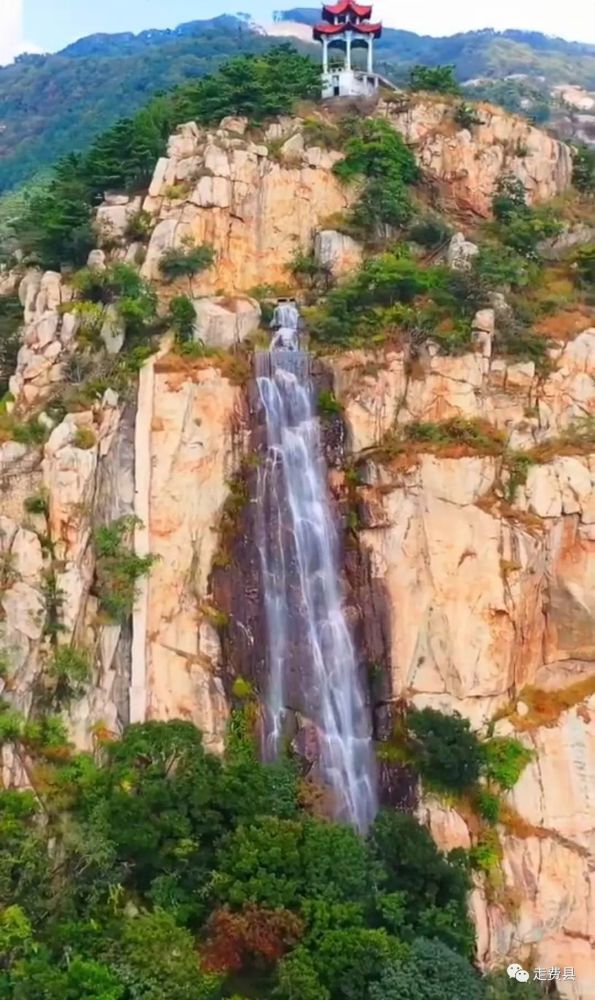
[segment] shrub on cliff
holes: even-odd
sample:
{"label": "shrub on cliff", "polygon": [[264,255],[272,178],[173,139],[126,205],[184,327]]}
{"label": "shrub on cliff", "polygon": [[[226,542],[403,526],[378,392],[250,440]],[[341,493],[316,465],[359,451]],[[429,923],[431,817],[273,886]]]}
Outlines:
{"label": "shrub on cliff", "polygon": [[578,144],[572,147],[573,169],[572,179],[575,187],[580,191],[586,194],[590,194],[595,192],[595,150],[584,144]]}
{"label": "shrub on cliff", "polygon": [[462,792],[474,785],[480,776],[483,760],[481,743],[471,729],[469,721],[457,713],[449,715],[427,708],[422,710],[411,709],[407,715],[407,727],[412,739],[412,746],[416,766],[425,782],[431,787]]}
{"label": "shrub on cliff", "polygon": [[400,135],[389,123],[380,119],[365,119],[349,123],[350,137],[344,145],[344,158],[335,165],[334,172],[346,183],[360,177],[367,178],[362,194],[351,215],[351,223],[362,235],[387,237],[390,230],[399,228],[407,224],[412,214],[412,207],[407,187],[419,178],[419,171],[413,155]]}
{"label": "shrub on cliff", "polygon": [[211,267],[215,258],[213,246],[206,244],[197,245],[190,242],[180,247],[172,247],[165,251],[159,262],[159,269],[165,279],[172,282],[187,277],[192,291],[192,279],[201,272]]}
{"label": "shrub on cliff", "polygon": [[595,286],[595,244],[591,244],[580,249],[576,256],[576,265],[581,282],[586,286]]}
{"label": "shrub on cliff", "polygon": [[495,219],[499,222],[498,234],[504,245],[527,259],[536,259],[538,246],[541,241],[556,235],[561,231],[562,225],[561,221],[555,218],[547,207],[533,208],[527,204],[524,186],[518,178],[511,176],[506,176],[500,179],[492,204]]}
{"label": "shrub on cliff", "polygon": [[137,581],[148,573],[155,560],[153,556],[139,556],[133,552],[130,542],[132,533],[139,522],[135,517],[124,517],[96,529],[94,536],[96,555],[96,580],[101,610],[107,615],[110,621],[124,623],[132,613],[136,592]]}
{"label": "shrub on cliff", "polygon": [[17,296],[0,297],[0,398],[8,391],[9,380],[15,371],[18,352],[20,347],[20,339],[19,332],[22,321],[22,306]]}
{"label": "shrub on cliff", "polygon": [[419,64],[413,67],[410,73],[409,84],[411,90],[416,91],[436,92],[447,94],[455,94],[460,93],[460,87],[455,77],[455,65],[440,65],[432,67]]}

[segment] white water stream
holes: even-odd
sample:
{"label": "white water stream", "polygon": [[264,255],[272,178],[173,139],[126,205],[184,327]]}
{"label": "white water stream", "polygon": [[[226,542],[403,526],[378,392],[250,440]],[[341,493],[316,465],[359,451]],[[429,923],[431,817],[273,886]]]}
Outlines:
{"label": "white water stream", "polygon": [[319,424],[315,412],[308,356],[295,347],[261,354],[257,366],[257,385],[266,420],[267,458],[260,470],[258,488],[259,538],[268,639],[269,678],[267,744],[268,756],[276,756],[283,746],[288,715],[297,714],[315,733],[317,764],[322,779],[331,790],[337,816],[364,830],[376,813],[375,768],[370,719],[354,649],[343,609],[338,539],[326,487],[326,472],[320,445]]}

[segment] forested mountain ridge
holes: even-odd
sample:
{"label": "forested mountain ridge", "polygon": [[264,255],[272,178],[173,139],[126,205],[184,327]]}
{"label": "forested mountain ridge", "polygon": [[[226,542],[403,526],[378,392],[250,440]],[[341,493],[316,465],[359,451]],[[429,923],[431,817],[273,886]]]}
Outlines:
{"label": "forested mountain ridge", "polygon": [[196,22],[193,31],[159,32],[159,39],[117,35],[95,36],[78,42],[57,54],[22,56],[12,65],[0,69],[0,193],[20,184],[64,154],[84,148],[92,138],[120,117],[134,113],[157,92],[168,90],[187,80],[207,75],[237,51],[258,52],[269,46],[270,41],[249,30],[237,19],[221,18],[214,21]]}
{"label": "forested mountain ridge", "polygon": [[[20,56],[13,65],[0,68],[0,194],[22,183],[66,153],[84,148],[92,138],[120,117],[134,113],[156,93],[214,71],[223,60],[240,51],[249,52],[262,51],[275,41],[240,17],[224,16],[183,24],[172,30],[93,35],[75,42],[56,54]],[[527,74],[529,81],[511,82],[503,99],[499,93],[478,95],[503,100],[508,110],[538,109],[541,122],[548,118],[551,84],[572,83],[595,88],[595,46],[552,38],[533,32],[510,31],[499,33],[489,30],[438,38],[387,28],[378,50],[378,69],[397,82],[405,80],[413,63],[453,63],[460,81],[480,76],[500,81],[509,74]],[[299,8],[282,13],[283,19],[311,23],[317,15],[317,9]],[[307,43],[295,43],[305,51]]]}

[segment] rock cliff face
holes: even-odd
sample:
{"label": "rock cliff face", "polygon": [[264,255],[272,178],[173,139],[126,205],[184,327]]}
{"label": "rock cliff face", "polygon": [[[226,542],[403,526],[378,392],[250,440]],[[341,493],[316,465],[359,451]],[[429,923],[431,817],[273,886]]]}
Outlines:
{"label": "rock cliff face", "polygon": [[[413,363],[402,349],[337,354],[320,362],[344,409],[346,436],[330,444],[360,467],[358,547],[346,552],[350,613],[363,658],[383,666],[384,686],[374,705],[379,736],[387,728],[398,699],[464,713],[480,728],[499,715],[495,732],[516,732],[536,754],[509,798],[509,820],[502,830],[504,889],[495,900],[479,880],[473,899],[482,965],[498,965],[507,959],[576,968],[577,982],[559,983],[563,996],[577,1000],[595,999],[595,742],[595,569],[595,453],[552,450],[516,484],[499,455],[434,449],[394,457],[385,446],[393,430],[409,423],[461,417],[484,420],[503,433],[511,450],[550,444],[577,420],[595,413],[595,329],[553,347],[550,374],[490,356],[494,315],[477,319],[476,353],[444,358],[430,349]],[[256,561],[241,531],[252,523],[250,505],[238,519],[237,586],[220,560],[220,528],[232,482],[259,433],[251,424],[251,389],[234,384],[216,359],[189,360],[171,353],[167,341],[142,369],[137,391],[119,396],[112,391],[62,418],[49,407],[54,388],[67,381],[77,330],[77,316],[65,309],[74,294],[61,275],[29,271],[19,285],[24,311],[23,343],[11,387],[14,411],[24,417],[47,406],[48,440],[33,446],[7,440],[0,444],[0,643],[12,666],[3,693],[27,713],[43,681],[49,653],[48,624],[59,613],[62,645],[74,636],[93,652],[93,680],[85,695],[66,710],[72,738],[79,747],[91,747],[98,728],[114,731],[142,718],[188,718],[200,726],[210,747],[221,748],[229,706],[229,672],[262,672]],[[144,200],[113,196],[98,211],[103,232],[123,244],[115,254],[134,260],[139,248],[125,246],[126,223],[141,208],[152,217],[152,229],[142,273],[154,281],[164,304],[173,292],[161,280],[159,260],[164,250],[190,239],[213,244],[217,263],[193,283],[198,316],[216,345],[229,346],[258,324],[258,308],[241,295],[257,285],[290,282],[288,266],[296,250],[311,251],[339,276],[349,272],[361,258],[362,248],[334,230],[329,217],[348,208],[354,196],[330,171],[338,155],[308,144],[302,119],[283,119],[258,138],[249,135],[245,121],[227,119],[212,133],[187,124],[173,137]],[[456,125],[451,105],[427,99],[405,107],[392,103],[378,107],[414,145],[438,204],[464,214],[486,215],[500,176],[513,171],[534,201],[556,195],[569,183],[570,162],[567,148],[510,116],[488,110],[473,135]],[[113,625],[100,613],[93,534],[99,524],[135,516],[135,552],[158,558],[139,588],[132,621]],[[419,806],[441,846],[469,846],[471,833],[464,816],[427,797]],[[26,764],[4,750],[4,782],[26,784]],[[346,492],[343,472],[334,469],[330,480],[342,511]],[[48,503],[27,514],[24,502],[46,490]],[[545,690],[554,709],[544,717],[537,694]],[[412,799],[406,780],[399,801]]]}
{"label": "rock cliff face", "polygon": [[[500,459],[491,456],[423,453],[392,459],[373,450],[393,427],[414,420],[437,421],[455,416],[483,418],[502,429],[517,449],[550,439],[580,415],[592,414],[595,331],[588,330],[555,352],[558,366],[545,380],[536,378],[532,365],[490,362],[475,354],[455,358],[431,357],[414,378],[407,375],[403,355],[397,351],[376,355],[355,352],[328,360],[345,413],[352,458],[360,464],[360,542],[369,559],[369,577],[362,582],[358,605],[385,622],[384,666],[391,679],[390,695],[384,693],[375,708],[380,722],[393,699],[406,698],[418,706],[463,713],[479,728],[501,715],[495,733],[516,733],[536,755],[509,798],[515,820],[503,832],[505,887],[511,892],[506,902],[489,902],[478,887],[474,900],[481,960],[489,964],[513,955],[540,966],[575,965],[578,985],[563,984],[564,997],[595,997],[593,913],[595,745],[593,723],[595,709],[593,533],[594,454],[563,454],[530,467],[525,483],[508,492]],[[439,842],[448,848],[469,845],[470,835],[464,817],[429,800],[422,808]],[[549,703],[560,706],[544,718],[534,709],[534,690],[549,692]],[[370,658],[378,658],[379,649],[372,636]]]}
{"label": "rock cliff face", "polygon": [[533,127],[526,121],[509,115],[489,105],[479,106],[478,117],[481,123],[470,130],[457,124],[455,108],[441,98],[394,100],[381,106],[380,110],[414,147],[426,180],[433,188],[437,202],[444,208],[486,217],[490,214],[492,197],[499,178],[504,174],[516,176],[523,183],[530,203],[551,199],[566,188],[570,181],[572,165],[568,147]]}

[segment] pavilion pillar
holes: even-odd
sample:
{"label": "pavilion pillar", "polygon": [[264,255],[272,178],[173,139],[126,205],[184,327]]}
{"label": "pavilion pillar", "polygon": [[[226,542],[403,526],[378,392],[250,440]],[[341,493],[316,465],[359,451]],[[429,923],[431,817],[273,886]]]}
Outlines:
{"label": "pavilion pillar", "polygon": [[373,74],[373,60],[374,44],[374,40],[371,35],[368,40],[368,57],[367,70],[368,74]]}
{"label": "pavilion pillar", "polygon": [[329,47],[328,38],[323,37],[323,73],[326,75],[329,71]]}
{"label": "pavilion pillar", "polygon": [[352,32],[350,31],[346,33],[346,57],[345,68],[348,72],[352,70]]}

